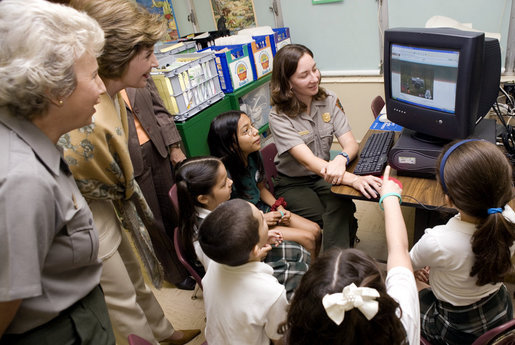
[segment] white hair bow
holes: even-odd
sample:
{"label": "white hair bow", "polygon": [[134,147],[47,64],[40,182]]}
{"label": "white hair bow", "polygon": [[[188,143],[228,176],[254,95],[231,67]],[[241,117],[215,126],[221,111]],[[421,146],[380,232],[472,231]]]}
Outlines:
{"label": "white hair bow", "polygon": [[353,283],[352,283],[343,289],[342,293],[327,294],[323,297],[322,302],[329,318],[338,325],[340,325],[344,319],[345,312],[357,307],[365,317],[370,320],[377,314],[379,306],[376,300],[379,295],[378,291],[374,288],[362,287],[358,287]]}

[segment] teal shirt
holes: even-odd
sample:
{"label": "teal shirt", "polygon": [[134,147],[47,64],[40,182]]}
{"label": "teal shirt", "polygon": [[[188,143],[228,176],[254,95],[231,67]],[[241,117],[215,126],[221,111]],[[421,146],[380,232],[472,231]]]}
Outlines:
{"label": "teal shirt", "polygon": [[265,178],[259,172],[257,159],[253,156],[249,156],[247,172],[242,178],[242,185],[244,186],[245,190],[242,191],[236,190],[236,184],[232,184],[232,193],[231,198],[240,198],[248,201],[252,203],[257,206],[260,210],[268,212],[269,210],[268,206],[264,204],[261,200],[260,195],[260,191],[258,187],[258,183],[262,182]]}

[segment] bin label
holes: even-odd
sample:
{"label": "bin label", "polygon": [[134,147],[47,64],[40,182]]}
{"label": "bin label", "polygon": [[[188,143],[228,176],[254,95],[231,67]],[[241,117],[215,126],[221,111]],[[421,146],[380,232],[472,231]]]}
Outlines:
{"label": "bin label", "polygon": [[254,55],[256,63],[256,67],[257,77],[259,78],[272,71],[273,58],[272,51],[270,47],[268,47],[262,50],[261,50]]}
{"label": "bin label", "polygon": [[252,70],[248,67],[250,67],[250,59],[246,57],[230,64],[231,76],[233,83],[233,88],[236,89],[252,81],[253,81]]}

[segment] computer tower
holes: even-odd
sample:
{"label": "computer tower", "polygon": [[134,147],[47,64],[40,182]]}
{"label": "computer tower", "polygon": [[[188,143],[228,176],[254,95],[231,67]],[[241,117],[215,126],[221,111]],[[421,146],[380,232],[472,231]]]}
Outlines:
{"label": "computer tower", "polygon": [[[425,142],[416,139],[414,131],[404,128],[399,138],[389,152],[388,159],[390,166],[397,170],[397,175],[431,178],[435,178],[436,166],[436,160],[443,148],[444,144],[437,144]],[[477,138],[487,140],[494,143],[496,138],[495,125],[495,120],[489,119],[483,119],[480,123],[476,125],[474,132],[469,138]]]}

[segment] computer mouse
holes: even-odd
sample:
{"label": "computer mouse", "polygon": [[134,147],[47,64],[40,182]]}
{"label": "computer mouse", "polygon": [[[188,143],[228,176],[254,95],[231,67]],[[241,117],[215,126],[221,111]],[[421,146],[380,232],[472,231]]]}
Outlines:
{"label": "computer mouse", "polygon": [[378,121],[383,123],[388,121],[387,115],[385,114],[383,114],[379,116]]}

